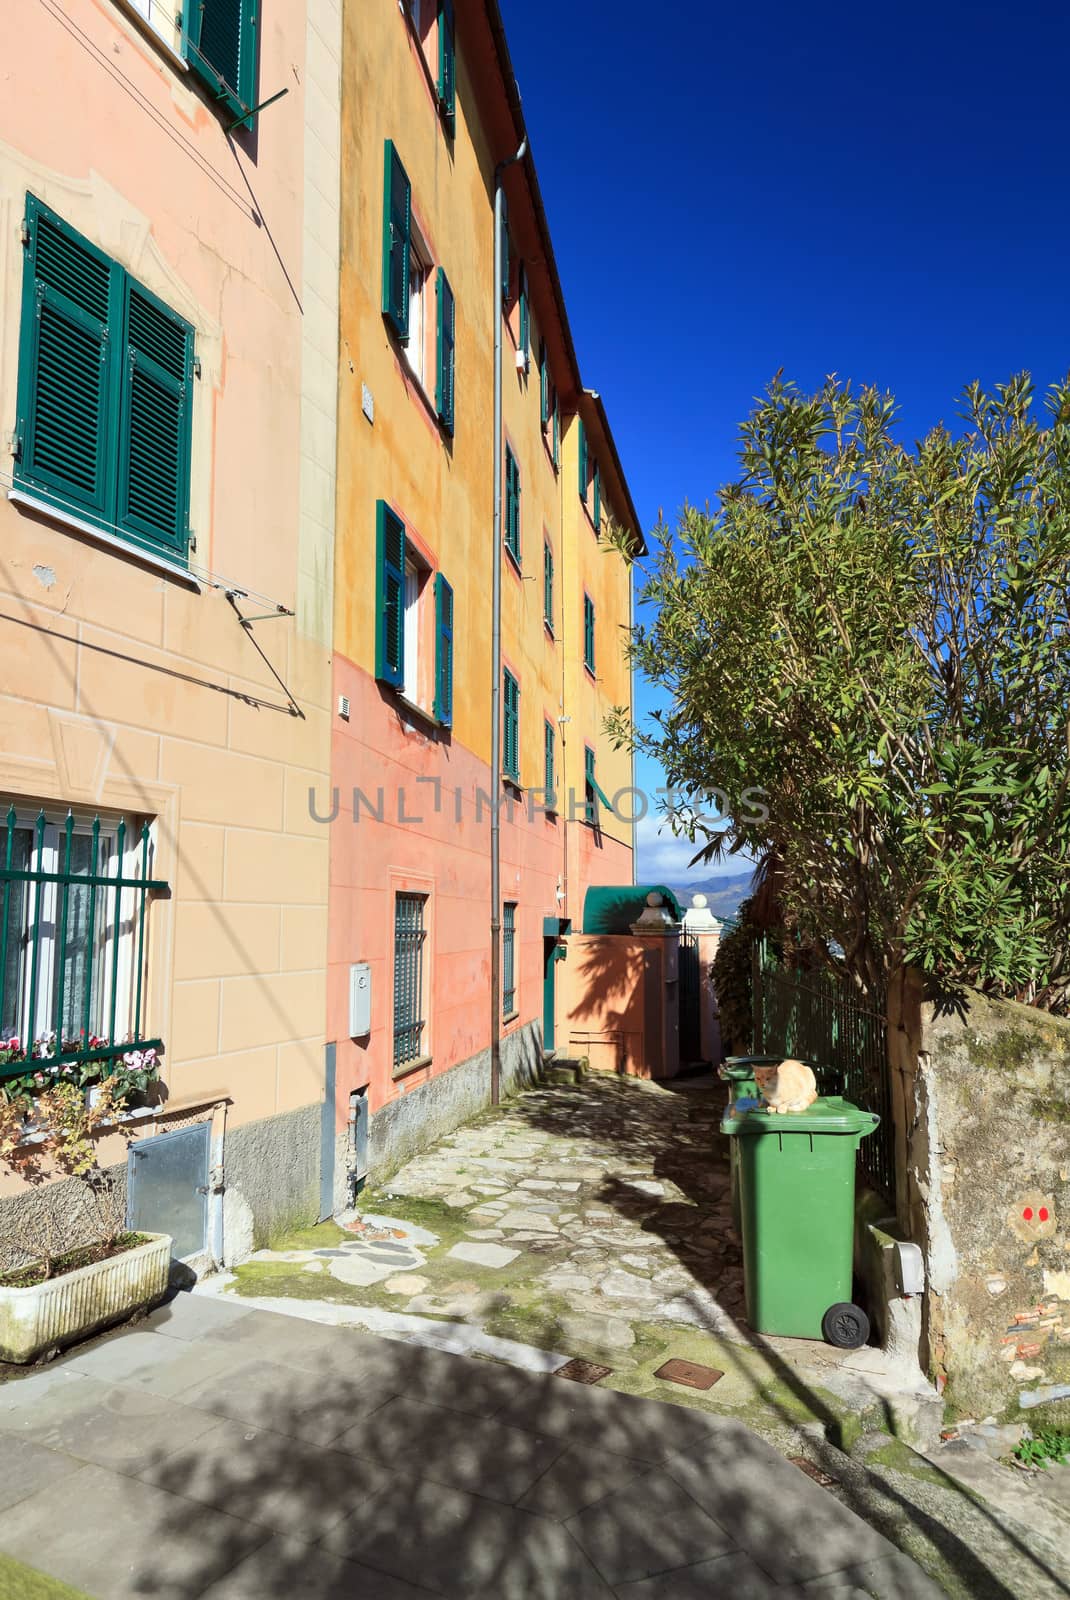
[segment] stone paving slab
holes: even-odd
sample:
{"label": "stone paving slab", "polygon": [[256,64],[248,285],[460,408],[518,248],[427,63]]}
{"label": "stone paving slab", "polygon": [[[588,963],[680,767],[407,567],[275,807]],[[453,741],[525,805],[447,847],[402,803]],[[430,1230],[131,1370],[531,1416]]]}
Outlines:
{"label": "stone paving slab", "polygon": [[[290,1600],[294,1596],[349,1600],[576,1600],[684,1600],[691,1595],[793,1594],[798,1577],[852,1570],[863,1560],[902,1561],[864,1523],[738,1423],[649,1400],[259,1311],[229,1323],[177,1299],[152,1333],[113,1338],[0,1388],[0,1423],[15,1463],[23,1462],[25,1495],[0,1521],[0,1548],[103,1600],[151,1595],[163,1600]],[[191,1355],[223,1351],[244,1361],[173,1395],[151,1393],[140,1382],[147,1371],[171,1388],[170,1365],[188,1377]],[[132,1364],[129,1383],[106,1383],[84,1368],[114,1377],[125,1350]],[[150,1356],[144,1340],[159,1339],[162,1352]],[[824,1551],[817,1565],[807,1554],[810,1543]]]}

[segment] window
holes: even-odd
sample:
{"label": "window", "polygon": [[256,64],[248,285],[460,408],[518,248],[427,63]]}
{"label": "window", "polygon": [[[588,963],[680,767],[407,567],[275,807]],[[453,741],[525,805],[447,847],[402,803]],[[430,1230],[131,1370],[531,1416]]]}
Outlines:
{"label": "window", "polygon": [[506,446],[505,472],[506,482],[505,531],[505,547],[516,564],[520,565],[521,552],[520,533],[520,508],[521,488],[519,468],[511,448]]}
{"label": "window", "polygon": [[585,795],[585,820],[596,827],[598,822],[597,799],[597,787],[595,775],[595,752],[590,746],[585,746],[584,755]]}
{"label": "window", "polygon": [[385,148],[383,239],[382,310],[402,343],[409,339],[409,320],[410,298],[409,276],[412,245],[411,230],[411,186],[392,140],[386,140]]}
{"label": "window", "polygon": [[425,895],[398,893],[395,902],[394,945],[394,1003],[393,1062],[395,1072],[409,1064],[420,1060],[424,1057],[423,974],[426,932],[424,924]]}
{"label": "window", "polygon": [[593,674],[595,669],[595,608],[590,596],[585,593],[583,605],[584,629],[584,664],[586,669]]}
{"label": "window", "polygon": [[509,1018],[516,1014],[515,937],[516,903],[506,902],[503,906],[502,929],[502,995],[503,1017]]}
{"label": "window", "polygon": [[560,410],[559,403],[555,394],[553,413],[552,459],[555,470],[560,467]]}
{"label": "window", "polygon": [[[10,802],[0,842],[0,1044],[7,1044],[0,1077],[26,1070],[22,1056],[43,1055],[69,1063],[114,1059],[132,1048],[159,1047],[163,1041],[146,1037],[147,897],[168,885],[151,877],[152,843],[148,822],[138,828],[121,819],[89,818],[42,809],[35,815]],[[11,1042],[17,1039],[22,1051],[15,1055]]]}
{"label": "window", "polygon": [[596,463],[593,473],[593,507],[592,518],[596,534],[600,532],[601,505],[601,486],[600,471]]}
{"label": "window", "polygon": [[376,620],[376,678],[399,688],[405,683],[406,540],[404,524],[384,500],[377,503]]}
{"label": "window", "polygon": [[546,806],[549,811],[556,811],[555,731],[553,723],[548,718],[544,722],[544,787],[546,794]]}
{"label": "window", "polygon": [[385,501],[377,502],[376,553],[376,613],[375,678],[398,690],[412,706],[427,708],[429,689],[433,716],[442,726],[452,726],[453,705],[454,613],[453,589],[441,572],[434,573],[434,648],[433,679],[425,636],[421,646],[421,631],[431,626],[427,586],[433,571],[408,539],[403,521]]}
{"label": "window", "polygon": [[439,56],[437,89],[440,111],[448,133],[453,137],[455,130],[456,70],[456,56],[454,10],[453,0],[438,0],[438,34]]}
{"label": "window", "polygon": [[504,776],[515,784],[520,783],[519,737],[519,685],[515,677],[506,669],[503,675],[503,738],[502,761]]}
{"label": "window", "polygon": [[529,362],[530,334],[530,310],[526,269],[521,261],[518,271],[518,310],[517,343],[518,369],[527,374]]}
{"label": "window", "polygon": [[444,270],[439,266],[436,277],[436,323],[437,333],[435,406],[439,418],[446,431],[452,435],[454,428],[455,356],[455,300]]}
{"label": "window", "polygon": [[544,433],[551,419],[551,384],[548,358],[545,341],[541,339],[539,355],[540,395],[540,415]]}
{"label": "window", "polygon": [[194,329],[34,197],[28,196],[20,347],[15,486],[138,547],[184,563],[188,554]]}
{"label": "window", "polygon": [[405,353],[410,370],[421,386],[426,387],[427,327],[426,307],[431,268],[422,238],[410,220],[410,244],[408,282],[408,330]]}
{"label": "window", "polygon": [[554,630],[554,613],[553,609],[554,595],[554,560],[551,546],[547,539],[544,544],[543,603],[543,609],[544,622],[552,637]]}
{"label": "window", "polygon": [[584,424],[581,417],[578,421],[578,490],[580,498],[586,506],[589,481],[589,454]]}
{"label": "window", "polygon": [[452,726],[453,692],[453,590],[442,574],[435,575],[435,615],[436,644],[434,717],[443,726]]}
{"label": "window", "polygon": [[[256,106],[256,73],[258,0],[185,0],[184,25],[187,43],[187,57],[191,69],[230,113],[247,127],[251,125],[248,114]],[[150,0],[157,10],[159,0]]]}
{"label": "window", "polygon": [[181,52],[182,41],[177,29],[174,0],[129,0],[133,10],[147,22],[152,29],[171,48]]}

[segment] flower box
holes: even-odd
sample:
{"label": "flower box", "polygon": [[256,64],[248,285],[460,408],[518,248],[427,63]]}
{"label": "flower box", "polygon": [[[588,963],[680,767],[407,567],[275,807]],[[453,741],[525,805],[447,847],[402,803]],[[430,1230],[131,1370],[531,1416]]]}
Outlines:
{"label": "flower box", "polygon": [[166,1234],[149,1235],[145,1243],[111,1257],[56,1276],[30,1287],[0,1287],[0,1360],[25,1364],[48,1349],[65,1346],[162,1298],[168,1284],[172,1239]]}

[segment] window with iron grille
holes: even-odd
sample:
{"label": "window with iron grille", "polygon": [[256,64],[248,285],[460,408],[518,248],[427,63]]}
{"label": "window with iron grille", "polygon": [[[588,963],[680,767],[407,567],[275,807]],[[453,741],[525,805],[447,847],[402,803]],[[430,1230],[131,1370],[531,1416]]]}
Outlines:
{"label": "window with iron grille", "polygon": [[393,1058],[395,1070],[425,1055],[424,1038],[426,1023],[423,1013],[423,956],[426,933],[424,922],[426,896],[399,892],[395,902],[394,949],[394,1043]]}
{"label": "window with iron grille", "polygon": [[147,1037],[145,978],[148,957],[147,916],[150,897],[168,886],[151,876],[152,840],[148,822],[132,827],[124,818],[78,817],[42,809],[35,816],[11,802],[0,835],[0,1080],[26,1072],[25,1062],[35,1057],[75,1065],[114,1060],[130,1051],[160,1048],[162,1039]]}
{"label": "window with iron grille", "polygon": [[503,1017],[511,1017],[516,1011],[515,944],[515,924],[516,904],[507,902],[503,905],[502,932],[502,991]]}

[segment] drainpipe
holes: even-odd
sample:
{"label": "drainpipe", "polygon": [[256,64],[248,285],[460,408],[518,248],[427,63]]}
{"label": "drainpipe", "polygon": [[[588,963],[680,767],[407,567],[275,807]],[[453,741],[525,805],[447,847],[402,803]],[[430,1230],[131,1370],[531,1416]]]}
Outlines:
{"label": "drainpipe", "polygon": [[491,755],[492,808],[490,849],[491,903],[491,1105],[498,1106],[500,1098],[501,957],[500,942],[501,921],[500,892],[501,716],[501,674],[502,442],[502,326],[503,310],[502,287],[503,202],[502,179],[505,169],[523,159],[527,150],[526,133],[514,155],[498,164],[495,170],[494,218],[494,269],[493,476]]}

